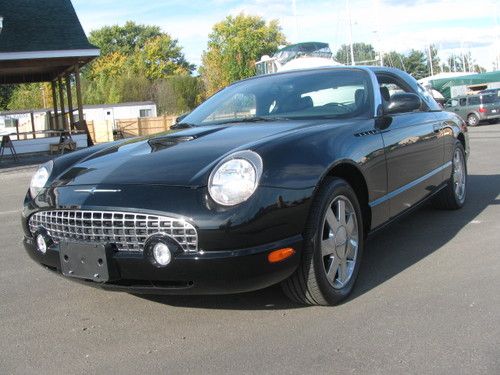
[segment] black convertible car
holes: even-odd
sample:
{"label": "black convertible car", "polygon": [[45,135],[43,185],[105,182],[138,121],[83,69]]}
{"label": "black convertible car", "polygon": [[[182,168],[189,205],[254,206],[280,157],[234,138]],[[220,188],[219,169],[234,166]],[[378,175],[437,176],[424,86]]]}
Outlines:
{"label": "black convertible car", "polygon": [[35,261],[55,272],[90,285],[136,293],[208,294],[250,291],[281,282],[286,295],[300,303],[325,305],[338,303],[351,292],[356,279],[366,239],[369,234],[430,198],[440,208],[457,209],[463,206],[466,198],[468,139],[466,124],[458,116],[441,110],[434,100],[412,77],[396,69],[373,67],[335,67],[288,72],[257,77],[234,83],[213,96],[173,126],[174,130],[165,134],[99,145],[63,156],[42,166],[33,177],[23,210],[24,246]]}

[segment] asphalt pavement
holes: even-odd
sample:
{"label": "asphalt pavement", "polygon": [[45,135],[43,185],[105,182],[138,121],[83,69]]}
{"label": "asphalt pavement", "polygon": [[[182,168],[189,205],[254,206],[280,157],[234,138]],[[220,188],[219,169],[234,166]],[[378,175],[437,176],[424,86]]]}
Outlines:
{"label": "asphalt pavement", "polygon": [[99,290],[81,285],[56,276],[37,265],[26,255],[21,245],[20,208],[34,167],[25,163],[20,167],[0,168],[0,374],[272,374],[276,373],[299,374],[313,373],[322,374],[500,374],[500,124],[470,128],[471,148],[467,205],[460,211],[439,211],[426,206],[375,235],[368,244],[353,295],[342,305],[334,307],[305,307],[291,304],[277,287],[239,295],[186,297],[178,296],[148,297]]}

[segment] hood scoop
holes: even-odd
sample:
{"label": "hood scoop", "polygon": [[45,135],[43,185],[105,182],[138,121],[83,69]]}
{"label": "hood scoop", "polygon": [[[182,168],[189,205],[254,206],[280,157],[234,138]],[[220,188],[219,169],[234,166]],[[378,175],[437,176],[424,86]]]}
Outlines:
{"label": "hood scoop", "polygon": [[191,141],[197,138],[196,136],[171,136],[167,137],[155,138],[148,140],[152,152],[156,152],[176,145],[182,143]]}

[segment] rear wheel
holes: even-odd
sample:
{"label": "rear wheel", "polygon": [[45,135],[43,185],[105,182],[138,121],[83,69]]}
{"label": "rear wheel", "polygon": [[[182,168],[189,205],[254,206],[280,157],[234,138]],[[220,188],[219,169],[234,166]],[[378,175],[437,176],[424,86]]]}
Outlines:
{"label": "rear wheel", "polygon": [[467,118],[467,124],[470,126],[477,126],[479,123],[479,118],[476,114],[472,113],[473,114],[469,114]]}
{"label": "rear wheel", "polygon": [[457,141],[454,152],[452,162],[452,174],[445,188],[434,197],[433,203],[437,208],[446,209],[457,209],[462,208],[466,200],[467,176],[467,169],[465,159],[465,154],[464,149],[461,143]]}
{"label": "rear wheel", "polygon": [[286,295],[294,301],[302,304],[319,305],[333,305],[338,303],[349,295],[355,283],[364,246],[363,231],[363,224],[360,207],[356,194],[345,180],[338,178],[329,178],[320,189],[313,203],[305,232],[304,247],[301,263],[293,275],[282,283],[282,287]]}

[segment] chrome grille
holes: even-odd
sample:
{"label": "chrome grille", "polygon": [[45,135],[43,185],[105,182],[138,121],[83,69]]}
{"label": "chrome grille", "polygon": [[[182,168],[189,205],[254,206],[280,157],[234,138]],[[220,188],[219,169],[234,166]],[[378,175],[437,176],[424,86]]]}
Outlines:
{"label": "chrome grille", "polygon": [[119,251],[143,251],[146,239],[153,234],[160,233],[168,235],[176,240],[185,252],[196,252],[198,243],[197,232],[193,226],[184,220],[165,216],[125,212],[105,211],[59,210],[38,212],[32,215],[29,221],[30,230],[33,234],[42,226],[56,243],[62,240],[71,240],[87,242],[115,243]]}

